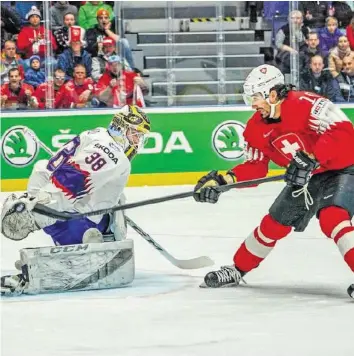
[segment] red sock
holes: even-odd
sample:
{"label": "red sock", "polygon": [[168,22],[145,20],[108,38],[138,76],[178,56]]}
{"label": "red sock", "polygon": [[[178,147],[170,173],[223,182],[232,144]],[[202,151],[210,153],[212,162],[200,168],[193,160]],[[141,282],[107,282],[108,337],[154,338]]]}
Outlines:
{"label": "red sock", "polygon": [[258,227],[249,235],[236,252],[234,256],[234,262],[236,267],[242,271],[247,272],[257,267],[267,256],[271,252],[275,245],[277,240],[281,239],[288,235],[291,231],[293,227],[282,225],[276,221],[268,214],[263,218],[259,227]]}
{"label": "red sock", "polygon": [[321,229],[327,237],[333,239],[340,251],[345,261],[354,273],[354,228],[351,223],[351,219],[349,213],[344,209],[336,206],[332,206],[323,209],[320,211],[319,220]]}

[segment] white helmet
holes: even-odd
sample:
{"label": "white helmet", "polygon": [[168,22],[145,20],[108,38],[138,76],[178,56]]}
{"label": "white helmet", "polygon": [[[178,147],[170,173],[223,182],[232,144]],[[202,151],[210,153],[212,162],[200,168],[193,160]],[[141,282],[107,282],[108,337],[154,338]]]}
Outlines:
{"label": "white helmet", "polygon": [[283,75],[279,69],[271,65],[264,64],[257,67],[253,69],[247,77],[243,86],[244,91],[243,98],[247,106],[252,104],[252,97],[254,94],[261,93],[264,99],[268,99],[270,91],[275,85],[285,83]]}

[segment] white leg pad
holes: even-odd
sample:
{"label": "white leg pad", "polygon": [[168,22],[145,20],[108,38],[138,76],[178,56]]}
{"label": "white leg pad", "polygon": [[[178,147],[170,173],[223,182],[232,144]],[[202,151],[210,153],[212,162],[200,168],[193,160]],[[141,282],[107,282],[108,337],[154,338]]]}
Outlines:
{"label": "white leg pad", "polygon": [[53,292],[76,291],[115,288],[125,286],[132,283],[135,273],[134,250],[133,240],[129,239],[122,241],[83,244],[63,246],[32,248],[20,249],[21,262],[28,274],[26,279],[30,282],[25,294],[35,294]]}
{"label": "white leg pad", "polygon": [[[110,227],[110,228],[114,235],[114,237],[116,241],[120,241],[126,239],[127,233],[127,223],[125,217],[124,210],[120,210],[113,213],[111,218],[112,220]],[[124,194],[125,193],[122,193],[120,198],[119,205],[125,205],[126,203],[126,198]]]}

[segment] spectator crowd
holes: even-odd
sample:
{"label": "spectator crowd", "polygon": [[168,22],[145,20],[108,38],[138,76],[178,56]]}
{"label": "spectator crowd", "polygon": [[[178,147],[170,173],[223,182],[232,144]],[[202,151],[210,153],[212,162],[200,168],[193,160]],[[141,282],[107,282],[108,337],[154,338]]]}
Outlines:
{"label": "spectator crowd", "polygon": [[26,109],[108,107],[120,107],[126,103],[130,104],[134,103],[142,107],[145,106],[144,96],[148,91],[148,87],[141,76],[141,72],[136,68],[128,41],[117,33],[113,9],[111,5],[101,1],[72,2],[64,1],[50,2],[51,30],[44,28],[42,2],[24,1],[7,2],[1,1],[1,58],[0,64],[1,96],[0,101],[2,109]]}
{"label": "spectator crowd", "polygon": [[[300,80],[299,89],[314,92],[324,96],[335,102],[354,102],[354,22],[353,11],[346,1],[301,1],[297,10],[289,13],[288,22],[276,30],[275,41],[276,52],[275,63],[283,73],[291,73],[291,56],[299,61]],[[285,2],[272,2],[272,10],[267,9],[271,14],[273,21],[279,17]],[[295,40],[291,42],[290,31]]]}
{"label": "spectator crowd", "polygon": [[[3,109],[36,109],[59,108],[113,107],[134,103],[140,106],[145,106],[144,95],[148,94],[148,87],[135,65],[128,40],[119,34],[117,26],[124,27],[115,18],[112,6],[114,2],[94,1],[50,1],[50,15],[51,31],[43,25],[43,1],[1,1],[1,42],[0,69],[1,93],[0,104]],[[298,10],[289,13],[289,1],[266,1],[262,2],[245,2],[250,13],[251,23],[257,21],[257,14],[273,22],[274,42],[276,53],[271,63],[279,67],[284,74],[291,73],[291,57],[299,62],[300,78],[299,89],[315,92],[324,96],[335,102],[354,102],[354,19],[352,9],[347,1],[298,1]],[[275,21],[286,14],[287,21],[276,29],[274,26]]]}

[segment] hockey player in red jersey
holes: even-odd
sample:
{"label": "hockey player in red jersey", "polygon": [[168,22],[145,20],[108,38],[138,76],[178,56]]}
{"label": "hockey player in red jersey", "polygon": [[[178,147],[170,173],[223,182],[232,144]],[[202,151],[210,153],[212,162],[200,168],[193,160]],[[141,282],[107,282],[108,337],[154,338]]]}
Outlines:
{"label": "hockey player in red jersey", "polygon": [[263,65],[254,69],[247,78],[244,85],[244,100],[257,111],[248,122],[244,132],[244,137],[247,144],[245,150],[246,161],[238,165],[224,175],[212,171],[200,179],[195,188],[194,199],[199,202],[217,203],[220,193],[213,187],[234,182],[259,178],[266,176],[269,162],[272,161],[282,167],[286,167],[285,180],[287,184],[271,206],[268,213],[239,247],[233,258],[234,264],[209,273],[204,278],[205,286],[213,288],[238,285],[243,276],[258,266],[274,248],[278,241],[290,234],[292,230],[303,232],[313,216],[317,216],[322,232],[336,244],[349,267],[354,273],[354,228],[351,222],[354,212],[354,130],[353,125],[343,112],[334,104],[327,99],[312,93],[292,90],[293,86],[284,84],[283,74],[275,67],[268,65]]}

